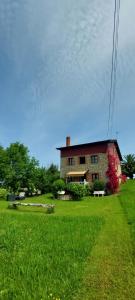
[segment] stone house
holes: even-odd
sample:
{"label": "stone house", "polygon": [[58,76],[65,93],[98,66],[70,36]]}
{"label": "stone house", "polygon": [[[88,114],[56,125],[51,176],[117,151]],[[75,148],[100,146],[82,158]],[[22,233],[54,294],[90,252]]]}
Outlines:
{"label": "stone house", "polygon": [[70,137],[66,137],[66,146],[57,148],[57,150],[60,150],[60,174],[61,178],[65,178],[67,182],[74,182],[83,183],[92,182],[95,180],[102,180],[106,182],[107,178],[106,173],[108,169],[108,153],[113,155],[115,158],[115,166],[117,170],[117,175],[120,176],[121,174],[121,164],[122,158],[121,154],[117,140],[106,140],[89,143],[75,145],[71,145],[70,141]]}

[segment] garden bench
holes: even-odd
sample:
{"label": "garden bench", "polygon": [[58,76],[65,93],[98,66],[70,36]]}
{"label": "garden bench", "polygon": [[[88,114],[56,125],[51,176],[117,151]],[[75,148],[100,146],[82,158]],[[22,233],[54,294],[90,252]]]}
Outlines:
{"label": "garden bench", "polygon": [[28,203],[14,202],[10,202],[9,204],[9,208],[13,208],[15,209],[19,206],[23,206],[38,207],[42,207],[47,209],[47,211],[45,212],[49,213],[53,213],[54,211],[54,209],[55,205],[49,204],[35,203]]}
{"label": "garden bench", "polygon": [[105,195],[105,191],[94,191],[93,194],[95,196],[101,196],[99,195],[104,196]]}

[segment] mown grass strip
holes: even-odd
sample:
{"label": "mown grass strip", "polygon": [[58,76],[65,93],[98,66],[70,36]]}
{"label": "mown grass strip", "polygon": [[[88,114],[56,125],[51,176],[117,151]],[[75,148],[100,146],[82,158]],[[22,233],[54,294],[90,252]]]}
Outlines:
{"label": "mown grass strip", "polygon": [[135,284],[134,286],[135,278],[135,267],[133,263],[132,256],[132,248],[130,235],[128,226],[120,204],[117,196],[109,198],[108,205],[102,213],[102,216],[104,216],[106,221],[105,225],[100,233],[97,244],[93,248],[87,264],[86,272],[84,277],[82,286],[79,293],[75,297],[76,300],[83,300],[81,299],[90,300],[106,299],[111,300],[118,299],[120,300],[135,299]]}
{"label": "mown grass strip", "polygon": [[124,213],[126,218],[130,233],[131,237],[132,249],[132,254],[134,262],[135,264],[135,180],[129,180],[123,187],[121,192],[119,196],[119,199]]}

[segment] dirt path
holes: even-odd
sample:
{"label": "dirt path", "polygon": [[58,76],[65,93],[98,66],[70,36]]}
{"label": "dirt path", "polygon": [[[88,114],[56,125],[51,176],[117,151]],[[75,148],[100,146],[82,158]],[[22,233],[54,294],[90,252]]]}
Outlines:
{"label": "dirt path", "polygon": [[107,204],[101,212],[102,215],[105,219],[105,224],[102,230],[95,246],[92,251],[92,253],[88,260],[87,268],[84,277],[83,283],[78,295],[77,294],[76,300],[87,300],[98,299],[102,300],[107,299],[112,300],[131,300],[135,299],[135,267],[132,261],[132,249],[129,230],[128,225],[126,220],[121,206],[117,196],[111,201],[107,200]]}

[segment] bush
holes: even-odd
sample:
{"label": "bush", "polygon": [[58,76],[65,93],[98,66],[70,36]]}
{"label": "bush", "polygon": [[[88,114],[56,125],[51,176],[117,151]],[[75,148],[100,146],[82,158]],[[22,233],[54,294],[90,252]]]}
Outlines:
{"label": "bush", "polygon": [[120,179],[121,179],[121,183],[125,183],[127,180],[127,176],[123,174],[121,174]]}
{"label": "bush", "polygon": [[85,190],[85,196],[90,196],[92,194],[93,190],[93,184],[89,184],[91,183],[88,184],[84,186]]}
{"label": "bush", "polygon": [[85,196],[87,195],[87,190],[85,186],[80,184],[73,183],[69,183],[68,185],[67,183],[66,190],[67,192],[71,194],[74,200],[80,200]]}
{"label": "bush", "polygon": [[93,184],[93,190],[96,191],[103,191],[105,188],[105,183],[104,182],[99,180],[95,180]]}
{"label": "bush", "polygon": [[51,205],[47,207],[46,213],[49,214],[54,213],[54,206]]}
{"label": "bush", "polygon": [[17,210],[18,208],[18,206],[14,203],[10,203],[9,201],[8,207],[9,209],[13,209]]}
{"label": "bush", "polygon": [[65,190],[66,186],[65,181],[62,179],[58,179],[55,181],[54,182],[52,185],[52,192],[55,198],[56,196],[57,198],[57,193],[58,191],[62,191]]}
{"label": "bush", "polygon": [[6,200],[7,196],[7,192],[6,189],[2,188],[0,188],[0,200]]}

